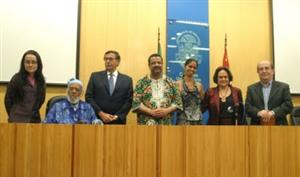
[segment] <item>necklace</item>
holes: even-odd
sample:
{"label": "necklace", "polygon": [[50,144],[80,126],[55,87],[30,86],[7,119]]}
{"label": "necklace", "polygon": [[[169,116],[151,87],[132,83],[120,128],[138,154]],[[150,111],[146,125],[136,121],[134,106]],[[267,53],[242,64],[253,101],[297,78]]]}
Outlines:
{"label": "necklace", "polygon": [[194,79],[188,79],[184,78],[183,80],[185,85],[186,85],[189,91],[193,91],[195,87],[196,83],[195,83]]}
{"label": "necklace", "polygon": [[227,86],[226,89],[222,89],[226,91],[221,91],[221,88],[219,91],[219,97],[220,97],[222,102],[226,102],[227,94],[228,96],[229,89]]}

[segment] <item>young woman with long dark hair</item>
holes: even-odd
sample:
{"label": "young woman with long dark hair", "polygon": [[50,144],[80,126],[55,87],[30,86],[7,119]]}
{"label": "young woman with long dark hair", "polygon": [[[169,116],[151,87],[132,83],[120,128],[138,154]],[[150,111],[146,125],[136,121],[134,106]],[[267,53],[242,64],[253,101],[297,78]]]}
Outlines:
{"label": "young woman with long dark hair", "polygon": [[46,88],[45,79],[42,72],[43,67],[40,55],[36,51],[32,50],[27,50],[23,55],[20,66],[19,72],[14,75],[10,81],[7,87],[5,98],[5,106],[7,113],[9,117],[8,122],[33,123],[37,123],[41,122],[39,110],[44,102],[45,100],[45,90]]}
{"label": "young woman with long dark hair", "polygon": [[184,70],[182,79],[181,79],[176,82],[178,85],[179,91],[180,91],[183,104],[183,111],[178,111],[177,122],[178,125],[200,125],[202,124],[202,120],[201,103],[203,99],[204,95],[204,90],[202,85],[200,82],[196,82],[194,75],[196,74],[198,67],[198,63],[196,59],[190,58],[191,59],[187,59],[184,65]]}

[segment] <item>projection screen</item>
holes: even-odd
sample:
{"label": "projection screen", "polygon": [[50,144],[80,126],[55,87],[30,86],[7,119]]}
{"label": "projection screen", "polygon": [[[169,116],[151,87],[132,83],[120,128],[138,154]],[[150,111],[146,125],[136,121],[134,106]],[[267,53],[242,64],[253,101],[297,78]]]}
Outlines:
{"label": "projection screen", "polygon": [[69,78],[77,77],[77,60],[79,52],[78,39],[80,1],[78,0],[0,0],[0,82],[4,83],[10,80],[13,75],[19,70],[21,58],[25,51],[32,49],[37,51],[41,56],[44,68],[42,69],[46,79],[47,84],[65,84]]}
{"label": "projection screen", "polygon": [[291,93],[296,94],[300,94],[300,24],[298,20],[300,20],[300,0],[273,0],[272,4],[273,16],[273,26],[274,48],[274,56],[275,72],[275,76],[276,80],[285,82],[290,85]]}

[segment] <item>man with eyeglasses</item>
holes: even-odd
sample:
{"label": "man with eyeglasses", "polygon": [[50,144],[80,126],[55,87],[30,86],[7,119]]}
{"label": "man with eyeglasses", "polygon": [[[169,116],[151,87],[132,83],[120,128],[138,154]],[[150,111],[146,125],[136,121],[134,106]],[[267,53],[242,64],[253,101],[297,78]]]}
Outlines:
{"label": "man with eyeglasses", "polygon": [[103,124],[102,121],[97,118],[93,109],[90,104],[81,100],[80,97],[83,91],[83,85],[81,81],[77,79],[71,79],[68,81],[67,94],[67,98],[57,102],[51,107],[44,121],[44,123],[49,123],[72,124]]}
{"label": "man with eyeglasses", "polygon": [[286,117],[292,110],[293,106],[292,99],[291,100],[289,85],[285,83],[277,81],[273,79],[274,75],[274,67],[270,60],[261,60],[257,65],[257,71],[260,81],[253,84],[248,87],[247,92],[245,107],[247,115],[251,118],[251,125],[269,125],[273,124],[280,125],[287,125],[288,123]]}
{"label": "man with eyeglasses", "polygon": [[120,73],[117,69],[120,63],[121,57],[117,51],[110,50],[105,52],[104,56],[105,70],[103,71],[95,72],[91,74],[87,89],[85,96],[87,102],[91,104],[99,118],[106,124],[126,124],[126,118],[128,113],[131,108],[133,91],[132,78],[124,74]]}

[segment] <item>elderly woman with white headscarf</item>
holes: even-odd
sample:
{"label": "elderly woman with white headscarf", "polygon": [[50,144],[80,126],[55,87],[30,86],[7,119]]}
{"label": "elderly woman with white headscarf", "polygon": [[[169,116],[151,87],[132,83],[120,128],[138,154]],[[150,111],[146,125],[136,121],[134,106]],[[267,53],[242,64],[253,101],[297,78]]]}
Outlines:
{"label": "elderly woman with white headscarf", "polygon": [[51,107],[44,121],[44,123],[49,123],[70,124],[74,124],[78,123],[85,124],[103,124],[102,121],[97,118],[93,109],[90,104],[81,100],[80,97],[83,91],[83,85],[81,81],[73,78],[68,81],[67,94],[67,98],[57,102]]}

